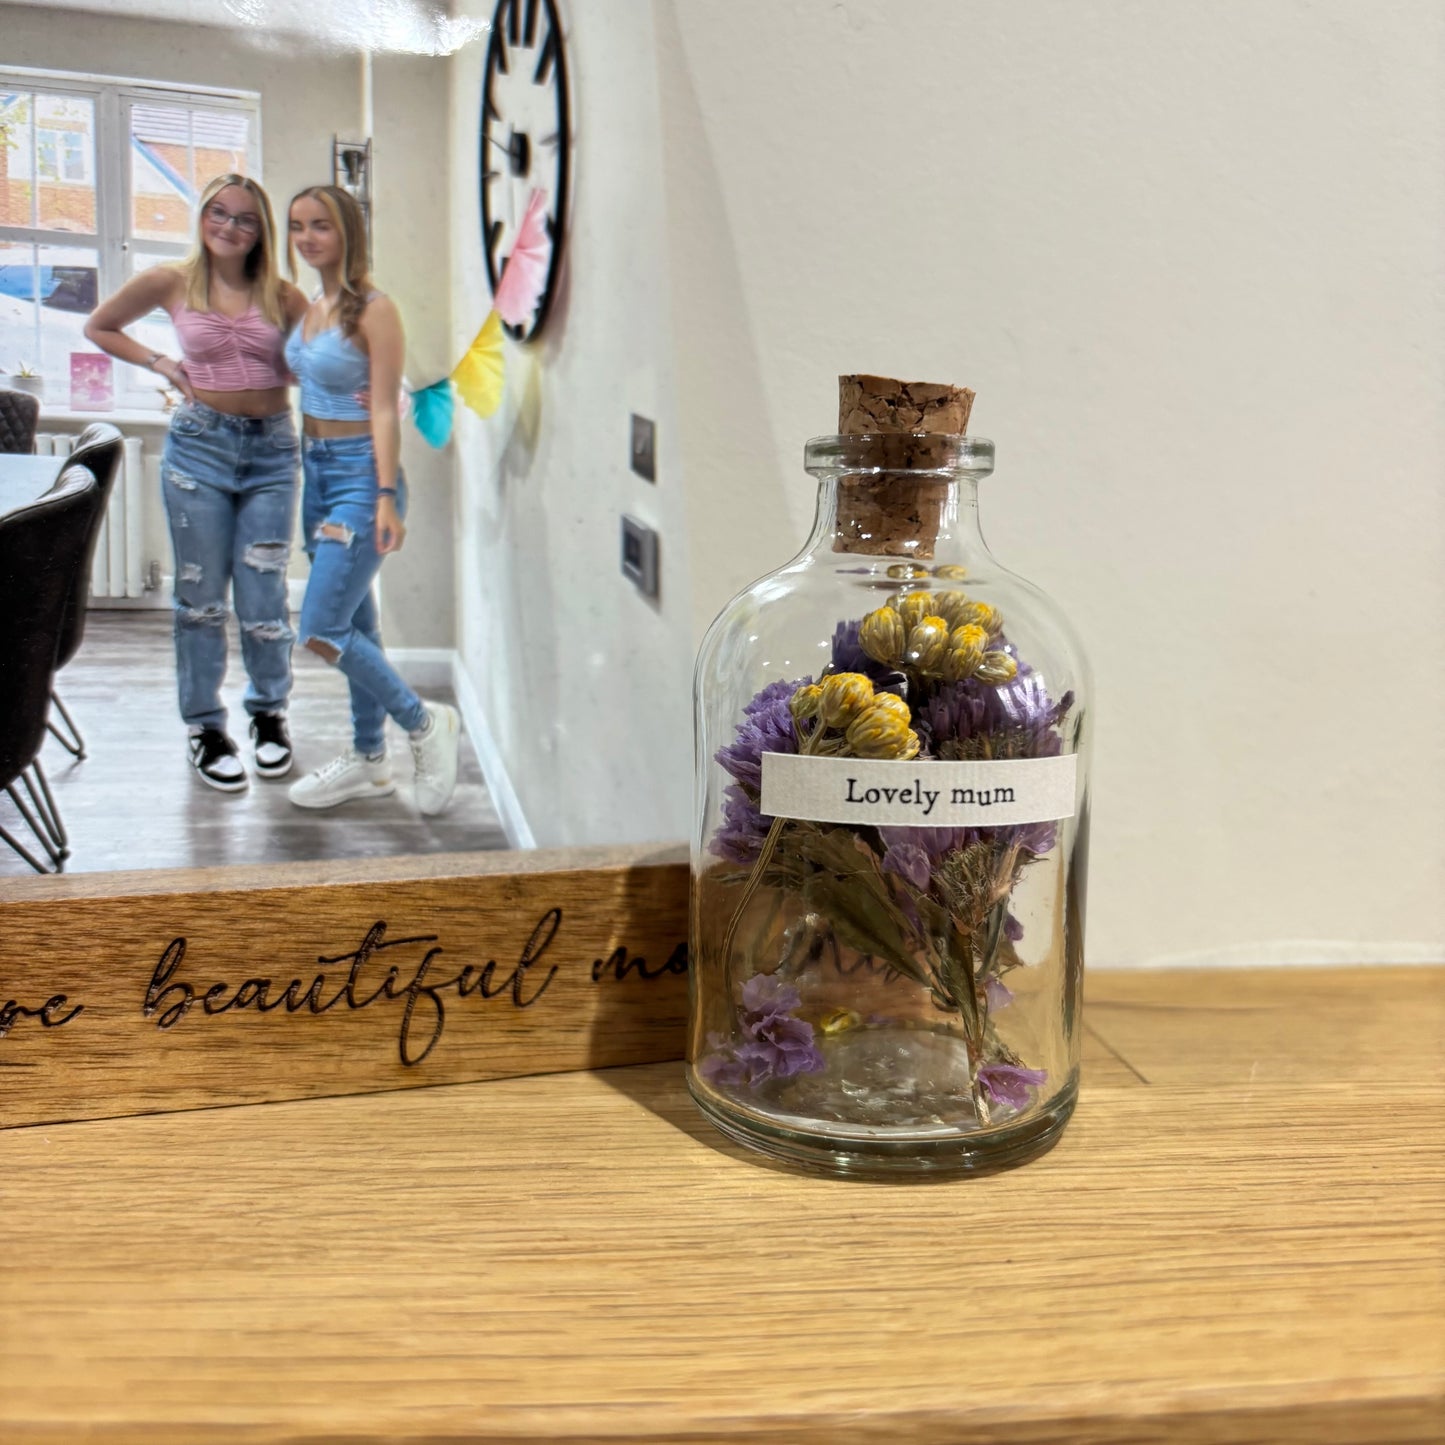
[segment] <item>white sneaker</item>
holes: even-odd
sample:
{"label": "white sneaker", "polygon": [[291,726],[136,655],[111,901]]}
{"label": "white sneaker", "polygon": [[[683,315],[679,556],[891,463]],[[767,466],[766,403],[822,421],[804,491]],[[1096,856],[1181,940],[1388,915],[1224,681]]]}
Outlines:
{"label": "white sneaker", "polygon": [[250,726],[255,767],[258,776],[267,779],[277,779],[289,773],[293,764],[293,753],[284,713],[262,713],[253,717]]}
{"label": "white sneaker", "polygon": [[442,813],[449,804],[456,787],[460,738],[460,721],[457,711],[448,704],[426,703],[430,726],[425,733],[409,738],[415,765],[415,797],[420,813],[430,815]]}
{"label": "white sneaker", "polygon": [[395,789],[387,757],[370,760],[352,748],[291,786],[288,795],[292,803],[302,808],[325,809],[356,798],[380,798],[392,794]]}

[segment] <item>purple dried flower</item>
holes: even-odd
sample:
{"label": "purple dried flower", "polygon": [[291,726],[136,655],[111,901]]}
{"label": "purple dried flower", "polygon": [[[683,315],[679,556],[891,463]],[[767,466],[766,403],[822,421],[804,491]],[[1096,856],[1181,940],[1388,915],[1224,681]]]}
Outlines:
{"label": "purple dried flower", "polygon": [[1012,913],[1008,913],[1005,918],[1004,929],[1004,936],[1008,941],[1016,943],[1023,938],[1025,930],[1022,924]]}
{"label": "purple dried flower", "polygon": [[[1040,675],[1021,662],[1019,674],[1010,682],[996,688],[975,679],[945,685],[915,712],[915,725],[929,750],[935,752],[946,742],[965,742],[986,734],[1005,734],[1010,745],[1007,755],[1017,757],[1057,756],[1063,747],[1058,728],[1074,701],[1071,691],[1054,704]],[[996,750],[994,756],[1005,755]]]}
{"label": "purple dried flower", "polygon": [[796,681],[778,680],[765,686],[747,705],[733,741],[715,754],[716,761],[737,781],[723,793],[723,823],[709,847],[713,853],[729,861],[746,864],[755,861],[773,818],[758,811],[757,798],[761,791],[763,752],[790,753],[797,752],[797,739],[789,704],[795,690],[811,681],[805,677]]}
{"label": "purple dried flower", "polygon": [[739,1086],[745,1082],[745,1070],[721,1033],[709,1032],[706,1043],[711,1052],[699,1061],[697,1067],[698,1073],[704,1080],[722,1087]]}
{"label": "purple dried flower", "polygon": [[983,1065],[978,1071],[978,1081],[993,1102],[1015,1108],[1024,1108],[1029,1102],[1029,1090],[1044,1084],[1048,1072],[1005,1063]]}
{"label": "purple dried flower", "polygon": [[947,684],[915,711],[914,725],[928,750],[936,755],[940,744],[950,741],[962,741],[976,737],[988,731],[991,698],[996,690],[971,679],[964,682]]}
{"label": "purple dried flower", "polygon": [[994,1011],[1001,1010],[1009,1006],[1013,1000],[1014,996],[1011,990],[998,978],[991,975],[987,980],[985,986],[985,995],[987,1004],[990,1010]]}
{"label": "purple dried flower", "polygon": [[741,864],[751,864],[757,859],[773,819],[761,814],[755,804],[740,785],[732,784],[724,791],[722,806],[723,822],[711,845],[711,851],[729,861]]}
{"label": "purple dried flower", "polygon": [[891,850],[904,846],[916,848],[926,855],[931,864],[953,852],[966,846],[976,838],[976,830],[963,827],[880,827],[878,831],[886,849]]}
{"label": "purple dried flower", "polygon": [[761,757],[764,752],[793,753],[797,751],[796,734],[789,703],[794,692],[812,680],[804,678],[794,681],[778,680],[763,688],[744,709],[744,717],[738,728],[732,743],[720,749],[715,756],[718,763],[738,782],[756,792],[761,788]]}
{"label": "purple dried flower", "polygon": [[1057,840],[1057,826],[1050,821],[1030,824],[1019,825],[1007,832],[1007,840],[1039,858],[1051,851]]}
{"label": "purple dried flower", "polygon": [[742,1039],[732,1045],[719,1034],[710,1032],[707,1042],[711,1052],[698,1063],[698,1072],[704,1080],[726,1086],[757,1085],[773,1078],[785,1078],[821,1070],[826,1064],[815,1045],[813,1024],[792,1015],[802,1000],[797,990],[771,975],[757,974],[743,986],[739,1017]]}
{"label": "purple dried flower", "polygon": [[801,997],[797,989],[772,974],[761,973],[754,975],[744,984],[741,995],[743,1009],[761,1019],[771,1019],[789,1014],[801,1004]]}
{"label": "purple dried flower", "polygon": [[[975,679],[946,685],[915,711],[915,724],[926,752],[936,756],[945,751],[947,744],[964,744],[986,735],[992,739],[992,757],[1055,757],[1062,751],[1061,722],[1075,701],[1070,691],[1054,704],[1039,674],[1021,662],[1019,675],[1010,683],[994,688]],[[993,840],[1040,855],[1050,852],[1057,840],[1056,824],[1047,822],[969,830],[967,842]]]}
{"label": "purple dried flower", "polygon": [[932,862],[928,853],[921,847],[911,842],[903,842],[889,846],[883,858],[881,866],[883,872],[896,874],[905,879],[921,892],[927,889],[931,880]]}

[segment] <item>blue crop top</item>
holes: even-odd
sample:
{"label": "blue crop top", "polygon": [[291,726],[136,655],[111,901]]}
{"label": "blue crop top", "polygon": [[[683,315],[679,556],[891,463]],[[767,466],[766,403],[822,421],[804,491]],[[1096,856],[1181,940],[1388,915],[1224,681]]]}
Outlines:
{"label": "blue crop top", "polygon": [[338,325],[317,333],[310,341],[304,340],[304,316],[288,337],[285,348],[286,363],[299,382],[302,414],[320,419],[365,421],[370,419],[370,412],[355,399],[355,394],[369,388],[370,358],[344,336]]}

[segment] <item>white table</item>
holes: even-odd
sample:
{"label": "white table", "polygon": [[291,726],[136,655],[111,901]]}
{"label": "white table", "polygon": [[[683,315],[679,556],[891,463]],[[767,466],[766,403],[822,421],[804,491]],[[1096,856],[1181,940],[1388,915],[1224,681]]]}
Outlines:
{"label": "white table", "polygon": [[0,516],[27,505],[48,490],[53,485],[67,461],[66,457],[0,453]]}

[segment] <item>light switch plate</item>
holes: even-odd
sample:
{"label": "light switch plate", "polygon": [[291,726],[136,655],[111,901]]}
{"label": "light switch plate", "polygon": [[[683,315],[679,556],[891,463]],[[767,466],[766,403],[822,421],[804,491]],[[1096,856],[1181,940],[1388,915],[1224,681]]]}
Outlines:
{"label": "light switch plate", "polygon": [[657,597],[659,588],[658,565],[658,533],[633,517],[623,515],[621,521],[621,570],[645,596]]}
{"label": "light switch plate", "polygon": [[631,437],[630,460],[631,469],[638,475],[651,482],[656,482],[655,445],[655,424],[652,420],[633,413],[631,419]]}

